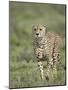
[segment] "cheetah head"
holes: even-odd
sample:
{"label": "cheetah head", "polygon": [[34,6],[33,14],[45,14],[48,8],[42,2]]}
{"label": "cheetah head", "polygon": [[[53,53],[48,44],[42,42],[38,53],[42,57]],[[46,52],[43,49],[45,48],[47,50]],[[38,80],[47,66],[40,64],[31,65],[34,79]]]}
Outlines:
{"label": "cheetah head", "polygon": [[39,24],[38,25],[34,25],[32,28],[32,32],[34,37],[37,38],[43,38],[45,35],[47,31],[47,25],[43,25]]}

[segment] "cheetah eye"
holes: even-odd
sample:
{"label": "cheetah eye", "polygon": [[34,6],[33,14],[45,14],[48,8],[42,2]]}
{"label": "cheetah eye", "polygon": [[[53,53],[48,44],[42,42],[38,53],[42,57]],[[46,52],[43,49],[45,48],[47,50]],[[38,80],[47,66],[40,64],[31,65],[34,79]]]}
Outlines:
{"label": "cheetah eye", "polygon": [[36,31],[36,28],[34,28],[34,31]]}
{"label": "cheetah eye", "polygon": [[42,30],[40,27],[40,32]]}

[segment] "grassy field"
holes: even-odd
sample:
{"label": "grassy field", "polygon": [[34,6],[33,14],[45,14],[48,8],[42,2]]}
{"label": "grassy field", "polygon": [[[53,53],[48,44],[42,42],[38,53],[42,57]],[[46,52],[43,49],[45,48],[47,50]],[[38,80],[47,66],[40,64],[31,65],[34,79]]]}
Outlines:
{"label": "grassy field", "polygon": [[[9,5],[9,14],[10,22],[9,20],[10,31],[9,29],[10,35],[10,66],[10,88],[15,88],[30,87],[43,86],[60,85],[65,85],[65,72],[66,68],[65,63],[65,5],[60,5],[46,4],[30,3],[10,2]],[[40,77],[40,73],[38,68],[36,60],[34,59],[32,47],[32,25],[37,23],[41,23],[45,25],[46,23],[48,26],[48,31],[52,31],[58,33],[62,38],[63,43],[60,48],[61,50],[61,57],[59,63],[57,67],[58,73],[58,77],[53,81],[54,80],[50,80],[47,82],[44,78],[43,82]],[[45,74],[46,66],[46,62],[42,62],[44,63],[44,72]]]}

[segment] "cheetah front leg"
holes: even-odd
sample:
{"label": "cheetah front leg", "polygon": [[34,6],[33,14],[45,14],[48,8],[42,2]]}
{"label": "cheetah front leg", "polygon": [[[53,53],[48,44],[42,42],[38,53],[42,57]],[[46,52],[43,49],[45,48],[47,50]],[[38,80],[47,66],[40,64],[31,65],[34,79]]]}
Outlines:
{"label": "cheetah front leg", "polygon": [[53,65],[53,58],[51,56],[47,62],[47,68],[46,73],[45,77],[46,75],[46,80],[50,80],[53,76],[51,72]]}
{"label": "cheetah front leg", "polygon": [[44,75],[43,70],[43,66],[41,61],[39,61],[38,64],[41,75],[41,79],[44,80]]}
{"label": "cheetah front leg", "polygon": [[40,72],[42,81],[44,79],[43,66],[41,59],[43,58],[43,49],[39,48],[37,48],[36,52],[36,56],[38,60],[38,65]]}

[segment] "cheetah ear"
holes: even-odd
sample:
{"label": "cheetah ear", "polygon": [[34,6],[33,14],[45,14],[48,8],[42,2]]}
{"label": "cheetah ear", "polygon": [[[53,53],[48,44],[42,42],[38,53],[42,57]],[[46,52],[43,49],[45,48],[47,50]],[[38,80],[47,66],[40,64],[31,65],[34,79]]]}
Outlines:
{"label": "cheetah ear", "polygon": [[35,25],[32,25],[32,31],[33,29]]}
{"label": "cheetah ear", "polygon": [[42,25],[45,27],[47,27],[47,24],[44,24],[46,25]]}
{"label": "cheetah ear", "polygon": [[35,25],[32,25],[32,29],[34,26]]}
{"label": "cheetah ear", "polygon": [[47,33],[47,31],[48,25],[46,25],[48,24],[44,25],[45,29],[45,33]]}

